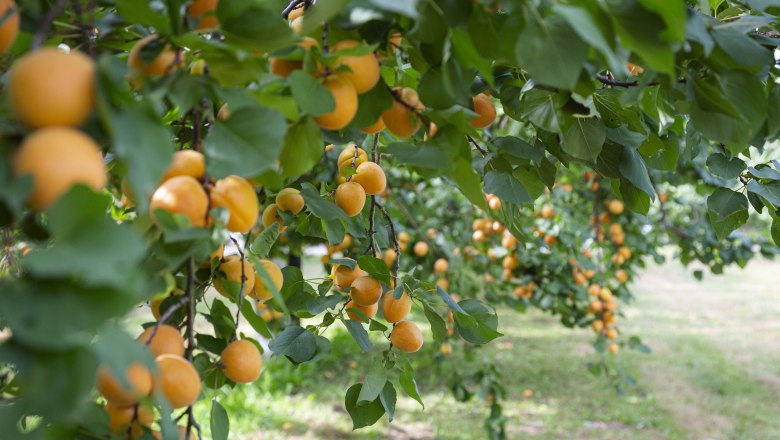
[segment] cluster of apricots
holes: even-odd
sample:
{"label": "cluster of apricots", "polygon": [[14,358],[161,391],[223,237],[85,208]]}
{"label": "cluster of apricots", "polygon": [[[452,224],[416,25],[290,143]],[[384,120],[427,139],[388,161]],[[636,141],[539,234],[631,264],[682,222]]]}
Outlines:
{"label": "cluster of apricots", "polygon": [[[616,299],[611,290],[594,283],[589,286],[587,291],[590,297],[592,298],[588,306],[588,312],[594,315],[594,319],[591,324],[594,331],[611,341],[617,340],[619,334],[614,325],[617,321],[616,313],[618,305]],[[615,342],[611,342],[608,346],[609,353],[616,354],[620,348]]]}
{"label": "cluster of apricots", "polygon": [[368,160],[368,156],[365,150],[353,144],[348,144],[340,153],[337,160],[339,174],[338,183],[334,196],[335,204],[351,217],[358,215],[365,205],[367,195],[379,195],[385,191],[387,184],[386,176],[381,166],[374,162]]}
{"label": "cluster of apricots", "polygon": [[16,176],[31,175],[33,179],[31,192],[27,201],[30,208],[35,211],[43,211],[53,204],[75,184],[85,185],[98,192],[104,188],[107,182],[107,173],[100,147],[88,136],[76,128],[87,120],[93,113],[95,100],[94,61],[80,52],[65,53],[53,48],[42,48],[23,55],[12,67],[6,92],[14,115],[20,121],[33,130],[22,142],[13,159],[13,171]]}
{"label": "cluster of apricots", "polygon": [[366,323],[375,316],[380,306],[385,320],[393,325],[390,336],[390,340],[393,346],[409,354],[418,351],[423,343],[422,332],[414,322],[405,319],[412,309],[412,298],[404,291],[397,300],[392,290],[384,293],[380,282],[372,277],[353,261],[354,267],[344,264],[333,265],[331,274],[336,288],[349,293],[349,299],[344,306],[349,318],[362,323]]}
{"label": "cluster of apricots", "polygon": [[[105,366],[99,367],[96,387],[106,401],[105,409],[109,417],[109,425],[114,434],[127,434],[131,438],[142,437],[145,427],[150,428],[154,420],[154,410],[147,398],[155,391],[159,392],[174,409],[190,406],[196,401],[201,391],[201,380],[198,372],[185,355],[184,339],[177,328],[166,324],[146,328],[138,338],[139,343],[144,344],[155,359],[156,370],[153,374],[143,363],[135,362],[128,367],[122,381]],[[230,343],[223,351],[217,363],[229,379],[238,383],[251,383],[259,377],[262,370],[262,357],[258,348],[252,342],[245,340],[237,340]],[[156,437],[159,433],[152,432]]]}

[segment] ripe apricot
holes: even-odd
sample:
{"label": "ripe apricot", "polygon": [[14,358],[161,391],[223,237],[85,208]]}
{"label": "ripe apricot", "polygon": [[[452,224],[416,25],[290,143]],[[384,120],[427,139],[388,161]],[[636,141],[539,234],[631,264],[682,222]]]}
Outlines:
{"label": "ripe apricot", "polygon": [[[225,275],[225,277],[215,277],[214,284],[215,289],[224,296],[228,296],[227,290],[224,281],[232,281],[237,283],[241,283],[242,277],[242,258],[238,255],[231,255],[224,258],[222,262],[218,267],[218,271]],[[252,264],[244,258],[243,265],[244,286],[243,295],[249,295],[252,291],[255,284],[255,272]]]}
{"label": "ripe apricot", "polygon": [[289,26],[296,35],[302,35],[303,33],[303,20],[304,20],[303,16],[301,16],[289,21]]}
{"label": "ripe apricot", "polygon": [[335,202],[348,216],[352,217],[358,215],[362,210],[365,204],[366,198],[366,193],[362,186],[355,182],[350,181],[340,184],[337,188],[335,195]]}
{"label": "ripe apricot", "polygon": [[142,404],[138,405],[137,411],[135,405],[127,406],[123,406],[117,405],[111,402],[107,402],[104,408],[108,415],[111,432],[116,435],[126,434],[129,430],[132,438],[140,437],[143,433],[143,426],[150,427],[154,421],[154,409],[148,405]]}
{"label": "ripe apricot", "polygon": [[[378,82],[380,78],[380,67],[378,61],[372,52],[367,54],[358,56],[339,56],[336,65],[349,67],[352,72],[339,72],[342,76],[353,84],[355,89],[358,94],[364,93],[372,89]],[[360,43],[354,40],[343,40],[334,45],[333,49],[336,51],[354,48]]]}
{"label": "ripe apricot", "polygon": [[477,113],[477,117],[470,121],[470,125],[475,128],[478,129],[484,128],[490,125],[496,119],[496,110],[489,96],[484,94],[480,94],[473,97],[472,99],[475,113]]}
{"label": "ripe apricot", "polygon": [[33,187],[28,202],[30,207],[37,212],[46,209],[75,184],[84,184],[96,191],[100,191],[107,182],[106,170],[100,150],[93,140],[77,130],[67,127],[47,127],[35,131],[24,140],[13,160],[13,171],[16,176],[30,174],[33,178]]}
{"label": "ripe apricot", "polygon": [[200,152],[193,150],[181,150],[174,153],[172,161],[167,170],[164,172],[161,180],[164,181],[177,176],[189,176],[199,180],[205,176],[205,156]]}
{"label": "ripe apricot", "polygon": [[411,237],[409,233],[405,231],[401,231],[398,235],[397,240],[402,243],[407,243],[410,241]]}
{"label": "ripe apricot", "polygon": [[174,409],[185,407],[194,403],[197,399],[201,390],[201,382],[199,374],[192,364],[184,358],[180,356],[172,354],[164,354],[156,357],[156,362],[158,369],[158,374],[154,379],[154,384],[155,388],[161,391],[163,395]]}
{"label": "ripe apricot", "polygon": [[151,336],[151,341],[148,345],[149,349],[155,357],[164,354],[169,354],[182,355],[184,352],[184,341],[178,329],[170,325],[165,324],[161,324],[152,338],[153,327],[146,328],[139,336],[137,340],[146,345]]}
{"label": "ripe apricot", "polygon": [[449,355],[452,353],[453,349],[451,344],[446,342],[442,343],[439,349],[440,353],[445,356]]}
{"label": "ripe apricot", "polygon": [[383,258],[388,268],[392,267],[394,264],[397,258],[397,253],[395,249],[389,248],[384,251]]}
{"label": "ripe apricot", "polygon": [[380,116],[377,121],[373,124],[361,129],[364,133],[371,134],[375,134],[381,132],[386,127],[384,122],[382,118]]}
{"label": "ripe apricot", "polygon": [[262,214],[262,220],[263,226],[267,228],[271,226],[276,221],[280,226],[280,230],[284,230],[285,228],[283,219],[277,210],[278,206],[274,203],[267,205]]}
{"label": "ripe apricot", "polygon": [[[273,57],[269,57],[270,70],[273,74],[287,78],[294,70],[300,70],[303,66],[303,62],[299,60],[291,60],[281,59]],[[297,44],[300,47],[307,51],[308,51],[313,47],[319,47],[319,43],[316,39],[309,37],[303,37],[303,40]]]}
{"label": "ripe apricot", "polygon": [[386,177],[382,168],[374,162],[366,161],[358,166],[356,170],[356,174],[352,176],[352,181],[361,185],[365,191],[366,194],[373,195],[380,194],[386,188]]}
{"label": "ripe apricot", "polygon": [[597,284],[591,284],[588,288],[587,293],[588,291],[589,296],[598,296],[601,290],[601,287]]}
{"label": "ripe apricot", "polygon": [[554,215],[554,212],[551,206],[545,204],[542,208],[541,213],[542,218],[548,219],[552,219]]}
{"label": "ripe apricot", "polygon": [[[283,274],[280,268],[272,260],[264,259],[259,262],[270,278],[277,291],[279,291],[283,284]],[[265,301],[271,298],[273,294],[264,284],[263,278],[259,274],[255,273],[254,293],[254,297],[260,301]]]}
{"label": "ripe apricot", "polygon": [[617,271],[616,270],[615,277],[620,283],[624,283],[628,281],[628,275],[626,271],[622,269],[621,269]]}
{"label": "ripe apricot", "polygon": [[442,274],[447,272],[449,265],[446,259],[440,258],[435,261],[434,266],[434,273],[438,274]]}
{"label": "ripe apricot", "polygon": [[158,321],[161,315],[160,306],[168,297],[173,296],[180,296],[185,294],[181,289],[175,289],[168,295],[160,295],[155,297],[150,300],[150,306],[153,316]]}
{"label": "ripe apricot", "polygon": [[608,328],[605,333],[606,338],[611,339],[609,340],[614,340],[618,338],[618,333],[616,329],[614,328]]}
{"label": "ripe apricot", "polygon": [[419,257],[424,257],[429,251],[429,246],[426,242],[422,241],[418,241],[414,246],[413,250],[415,254]]}
{"label": "ripe apricot", "polygon": [[198,24],[195,28],[196,30],[200,30],[216,28],[218,25],[218,20],[216,16],[216,11],[219,0],[193,0],[189,5],[187,9],[188,13],[192,18],[196,19]]}
{"label": "ripe apricot", "polygon": [[[449,283],[447,279],[446,279],[443,278],[436,281],[436,285],[446,291],[447,291],[449,287]],[[487,282],[487,278],[486,276],[486,280]]]}
{"label": "ripe apricot", "polygon": [[101,367],[98,369],[97,382],[97,390],[105,397],[107,401],[119,406],[123,406],[134,405],[142,398],[150,394],[152,387],[152,377],[147,367],[140,363],[132,363],[126,370],[125,378],[129,386],[125,385],[109,371],[107,367]]}
{"label": "ripe apricot", "polygon": [[494,197],[489,200],[488,205],[490,209],[495,210],[499,210],[501,207],[501,201],[498,197]]}
{"label": "ripe apricot", "polygon": [[335,103],[335,107],[331,112],[315,117],[315,121],[323,128],[327,130],[339,130],[347,126],[352,120],[357,112],[358,106],[358,101],[357,92],[353,84],[341,74],[332,74],[325,78],[323,84],[333,96]]}
{"label": "ripe apricot", "polygon": [[260,376],[263,364],[262,360],[262,356],[256,345],[250,341],[246,340],[238,340],[231,343],[222,351],[220,359],[225,376],[231,380],[238,383],[250,383],[255,381]]}
{"label": "ripe apricot", "polygon": [[354,269],[352,269],[348,266],[344,265],[337,265],[333,267],[334,283],[338,288],[344,289],[349,288],[357,278],[368,275],[367,273],[360,268],[359,265],[355,265]]}
{"label": "ripe apricot", "polygon": [[52,48],[44,48],[30,52],[18,60],[11,70],[8,88],[10,104],[15,116],[30,127],[59,126],[77,126],[86,120],[92,112],[94,105],[95,86],[94,81],[94,62],[87,56],[77,51],[67,54]]}
{"label": "ripe apricot", "polygon": [[132,75],[149,76],[161,76],[178,70],[181,61],[177,59],[177,51],[171,48],[167,43],[153,60],[143,59],[141,52],[150,43],[159,44],[157,35],[150,35],[143,38],[136,43],[131,50],[128,59],[128,67]]}
{"label": "ripe apricot", "polygon": [[510,233],[505,233],[503,237],[501,242],[502,246],[508,250],[512,250],[516,248],[517,244],[517,239]]}
{"label": "ripe apricot", "polygon": [[224,248],[226,247],[223,245],[225,244],[221,245],[214,251],[209,255],[208,261],[200,265],[201,268],[207,268],[211,267],[211,262],[216,258],[220,260],[223,258],[224,254]]}
{"label": "ripe apricot", "polygon": [[352,299],[357,305],[364,306],[368,306],[376,304],[380,299],[382,292],[381,284],[375,279],[369,276],[362,276],[354,280],[351,286],[350,295]]}
{"label": "ripe apricot", "polygon": [[[0,52],[3,52],[12,46],[18,34],[20,21],[18,8],[8,16],[0,27]],[[11,0],[0,0],[0,17],[5,17],[8,13],[9,9],[16,8],[16,4]]]}
{"label": "ripe apricot", "polygon": [[602,331],[604,327],[604,322],[600,320],[594,320],[591,325],[592,325],[593,330],[598,333]]}
{"label": "ripe apricot", "polygon": [[376,314],[379,306],[378,302],[368,306],[361,306],[354,302],[351,298],[346,305],[347,314],[350,319],[365,323],[368,323],[361,316],[353,312],[349,311],[349,309],[355,309],[363,313],[369,318],[373,318]]}
{"label": "ripe apricot", "polygon": [[402,34],[398,32],[391,34],[388,39],[389,42],[392,47],[396,48],[400,48],[401,46],[402,38]]}
{"label": "ripe apricot", "polygon": [[287,17],[289,21],[291,21],[299,17],[303,16],[304,12],[304,8],[303,7],[299,7],[289,12],[288,17]]}
{"label": "ripe apricot", "polygon": [[611,343],[608,347],[608,352],[609,350],[610,354],[615,355],[619,352],[619,346],[615,343]]}
{"label": "ripe apricot", "polygon": [[381,303],[382,313],[386,321],[393,323],[401,321],[408,315],[412,307],[412,301],[405,291],[399,299],[395,299],[393,292],[391,291],[383,295]]}
{"label": "ripe apricot", "polygon": [[608,211],[613,215],[620,215],[624,210],[624,204],[622,201],[618,200],[615,199],[608,202]]}
{"label": "ripe apricot", "polygon": [[[367,152],[361,148],[357,147],[353,144],[349,144],[339,154],[337,161],[339,173],[342,173],[343,169],[347,167],[351,167],[354,162],[356,168],[368,160]],[[355,148],[357,148],[357,158],[355,158]]]}
{"label": "ripe apricot", "polygon": [[227,229],[233,232],[245,233],[251,230],[257,222],[259,214],[259,205],[254,188],[247,180],[238,176],[232,175],[216,181],[210,193],[211,207],[223,207],[227,209],[229,213],[227,225]]}
{"label": "ripe apricot", "polygon": [[161,209],[171,213],[184,215],[194,227],[205,227],[207,222],[209,201],[205,191],[197,180],[188,176],[177,176],[167,180],[160,185],[153,194],[150,203],[150,211],[154,219],[155,211]]}
{"label": "ripe apricot", "polygon": [[396,324],[391,332],[390,340],[393,345],[403,351],[410,353],[418,351],[423,344],[422,334],[418,326],[414,323],[410,321],[401,321]]}
{"label": "ripe apricot", "polygon": [[621,246],[618,250],[619,255],[623,257],[624,260],[630,259],[632,255],[632,252],[630,248],[626,246]]}
{"label": "ripe apricot", "polygon": [[410,88],[394,88],[394,94],[396,98],[390,108],[382,113],[382,118],[385,123],[388,130],[400,138],[407,138],[415,134],[420,128],[422,124],[418,115],[412,110],[421,111],[424,107],[420,101],[416,91]]}
{"label": "ripe apricot", "polygon": [[277,195],[275,199],[276,204],[280,210],[292,212],[294,214],[298,214],[303,208],[305,203],[304,199],[301,195],[299,190],[292,188],[283,188]]}

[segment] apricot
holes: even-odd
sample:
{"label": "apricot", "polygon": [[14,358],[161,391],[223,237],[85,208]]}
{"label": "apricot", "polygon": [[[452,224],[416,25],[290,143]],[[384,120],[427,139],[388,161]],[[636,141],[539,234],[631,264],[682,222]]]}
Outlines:
{"label": "apricot", "polygon": [[484,128],[492,124],[496,117],[496,109],[492,102],[490,97],[484,94],[480,94],[473,97],[472,99],[475,113],[477,113],[477,117],[470,121],[470,125],[475,128],[478,129]]}
{"label": "apricot", "polygon": [[393,345],[394,346],[403,351],[409,353],[417,352],[423,344],[422,334],[418,326],[414,323],[410,321],[401,321],[396,324],[391,332],[390,340]]}
{"label": "apricot", "polygon": [[621,269],[617,271],[616,270],[615,277],[620,283],[624,283],[628,281],[628,275],[626,271],[622,269]]}
{"label": "apricot", "polygon": [[164,172],[161,180],[164,181],[177,176],[189,176],[199,180],[205,176],[205,158],[203,154],[194,150],[181,150],[174,153],[172,161],[167,170]]}
{"label": "apricot", "polygon": [[197,399],[201,390],[201,382],[199,374],[192,364],[184,358],[180,356],[172,354],[164,354],[156,357],[156,362],[158,369],[158,374],[154,379],[154,384],[155,388],[161,391],[163,395],[174,409],[185,407],[194,403]]}
{"label": "apricot", "polygon": [[368,323],[361,316],[355,313],[350,311],[349,309],[355,309],[361,312],[366,315],[369,319],[374,317],[376,314],[379,306],[378,302],[368,306],[361,306],[354,302],[351,298],[347,303],[345,308],[346,308],[348,317],[353,320],[365,323]]}
{"label": "apricot", "polygon": [[518,260],[515,256],[510,254],[510,255],[505,256],[502,261],[502,268],[508,270],[512,270],[516,268],[518,264]]}
{"label": "apricot", "polygon": [[96,386],[99,392],[105,397],[107,401],[119,406],[123,406],[134,405],[142,398],[150,394],[152,387],[152,377],[147,367],[138,362],[130,364],[126,370],[125,377],[129,386],[125,385],[105,367],[98,368],[97,382]]}
{"label": "apricot", "polygon": [[445,356],[449,355],[452,353],[453,349],[451,344],[446,342],[442,343],[439,349],[440,353]]}
{"label": "apricot", "polygon": [[632,255],[632,252],[630,248],[626,246],[621,246],[618,250],[619,255],[623,257],[624,260],[630,259]]}
{"label": "apricot", "polygon": [[[260,264],[269,276],[276,290],[279,291],[283,284],[283,274],[280,268],[273,261],[266,259],[262,259]],[[264,284],[263,278],[259,274],[255,273],[254,291],[253,296],[260,301],[265,301],[273,297],[273,293]]]}
{"label": "apricot", "polygon": [[220,359],[225,376],[231,380],[238,383],[250,383],[255,381],[260,376],[263,364],[262,360],[262,356],[255,344],[247,340],[238,340],[231,343],[222,351]]}
{"label": "apricot", "polygon": [[297,35],[302,35],[303,33],[303,16],[301,16],[289,21],[289,25],[293,32]]}
{"label": "apricot", "polygon": [[358,215],[362,210],[365,204],[366,198],[366,193],[362,186],[355,182],[350,181],[340,184],[337,188],[335,195],[335,203],[350,217]]}
{"label": "apricot", "polygon": [[361,129],[364,133],[371,134],[375,134],[381,132],[386,127],[384,122],[382,118],[380,116],[377,121],[373,124]]}
{"label": "apricot", "polygon": [[609,350],[610,354],[615,355],[619,352],[619,346],[615,343],[611,343],[608,347],[608,352]]}
{"label": "apricot", "polygon": [[610,202],[609,200],[607,207],[608,207],[608,211],[613,215],[620,215],[624,210],[624,204],[622,201],[618,200],[611,200]]}
{"label": "apricot", "polygon": [[211,266],[211,261],[213,261],[216,257],[220,260],[223,258],[224,254],[224,248],[225,248],[224,244],[222,245],[221,245],[214,251],[209,255],[208,261],[200,265],[201,268],[210,268]]}
{"label": "apricot", "polygon": [[125,406],[117,405],[111,402],[107,402],[104,408],[108,415],[109,419],[109,426],[113,434],[118,435],[126,434],[129,428],[132,439],[143,435],[143,427],[150,427],[154,421],[154,409],[148,405],[140,404],[137,408],[133,405],[129,406]]}
{"label": "apricot", "polygon": [[552,219],[554,215],[554,212],[552,208],[548,205],[544,205],[541,210],[541,214],[542,218],[548,219]]}
{"label": "apricot", "polygon": [[16,176],[30,174],[33,178],[33,187],[28,202],[30,207],[37,212],[46,209],[75,184],[84,184],[96,191],[100,191],[107,182],[106,170],[100,150],[91,138],[76,130],[68,127],[47,127],[35,131],[24,140],[13,160],[13,171]]}
{"label": "apricot", "polygon": [[385,250],[383,258],[388,268],[392,267],[395,262],[397,258],[397,253],[395,249],[389,248]]}
{"label": "apricot", "polygon": [[[180,424],[177,428],[179,432],[179,440],[196,440],[197,438],[196,430],[193,426],[190,431],[189,436],[187,436],[187,427]],[[156,440],[163,440],[162,435],[159,431],[152,431],[152,437]]]}
{"label": "apricot", "polygon": [[153,316],[158,321],[161,315],[160,306],[168,297],[173,296],[181,296],[185,293],[180,289],[175,289],[168,295],[160,295],[150,300],[150,306]]}
{"label": "apricot", "polygon": [[499,210],[501,207],[501,201],[498,197],[494,197],[489,200],[488,205],[490,209],[495,210]]}
{"label": "apricot", "polygon": [[403,243],[407,243],[410,241],[411,237],[409,233],[405,231],[400,231],[397,238],[398,241]]}
{"label": "apricot", "polygon": [[361,185],[365,191],[366,194],[373,195],[380,194],[386,188],[386,177],[382,168],[374,162],[366,161],[358,166],[356,170],[356,174],[352,176],[351,181],[355,182]]}
{"label": "apricot", "polygon": [[269,60],[270,72],[274,74],[285,78],[289,76],[293,71],[301,69],[303,65],[301,61],[295,60],[289,60],[270,57]]}
{"label": "apricot", "polygon": [[[443,278],[442,278],[438,280],[437,280],[435,284],[439,287],[446,291],[449,289],[449,283],[447,279]],[[486,276],[485,280],[489,282],[490,282]],[[485,275],[489,275],[491,274],[487,274]]]}
{"label": "apricot", "polygon": [[[361,148],[357,147],[353,144],[350,144],[341,151],[338,157],[337,161],[339,173],[342,173],[343,169],[347,167],[351,167],[354,160],[356,168],[368,160],[367,152]],[[355,148],[357,148],[357,157],[355,160]]]}
{"label": "apricot", "polygon": [[[349,67],[352,72],[339,72],[342,76],[353,84],[357,93],[362,94],[374,88],[380,79],[380,67],[378,61],[372,52],[365,55],[355,56],[339,56],[336,65]],[[354,40],[343,40],[334,45],[333,49],[336,51],[354,48],[360,43]]]}
{"label": "apricot", "polygon": [[414,246],[413,250],[415,254],[419,257],[424,257],[429,251],[429,246],[426,242],[422,241],[418,241]]}
{"label": "apricot", "polygon": [[339,130],[347,126],[352,120],[357,112],[358,106],[358,101],[357,92],[353,84],[341,74],[333,74],[328,76],[324,79],[323,84],[333,96],[335,103],[335,107],[331,112],[315,117],[315,121],[323,128],[327,130]]}
{"label": "apricot", "polygon": [[398,32],[391,34],[388,39],[390,45],[394,47],[395,48],[400,48],[401,46],[402,38],[402,34]]}
{"label": "apricot", "polygon": [[227,225],[227,229],[233,232],[245,233],[250,231],[254,227],[257,222],[259,214],[259,205],[254,188],[247,180],[238,176],[232,175],[216,181],[210,193],[211,207],[223,207],[227,209],[229,213]]}
{"label": "apricot", "polygon": [[91,58],[79,52],[63,53],[54,48],[42,48],[26,54],[17,61],[11,71],[8,86],[9,101],[14,114],[20,120],[31,127],[58,126],[77,126],[84,122],[93,111],[95,90],[95,66]]}
{"label": "apricot", "polygon": [[184,340],[177,328],[166,324],[161,324],[152,338],[153,326],[146,329],[141,333],[137,339],[143,344],[147,343],[151,337],[151,342],[147,345],[149,349],[155,357],[164,354],[168,354],[183,355],[184,351]]}
{"label": "apricot", "polygon": [[167,180],[160,185],[153,194],[150,203],[150,211],[154,219],[155,211],[161,209],[171,213],[184,215],[194,227],[205,227],[207,223],[208,209],[209,203],[207,194],[198,181],[192,177],[188,176],[177,176]]}
{"label": "apricot", "polygon": [[[0,25],[0,52],[3,52],[12,46],[18,34],[20,22],[19,13],[18,9],[15,9],[4,21],[2,25]],[[5,17],[8,13],[9,9],[16,8],[16,4],[11,0],[0,0],[0,17]]]}
{"label": "apricot", "polygon": [[196,19],[198,24],[195,28],[197,30],[212,29],[217,27],[219,23],[216,15],[216,11],[219,0],[193,0],[189,5],[187,9],[188,13],[192,18]]}
{"label": "apricot", "polygon": [[356,279],[367,275],[367,273],[360,268],[359,265],[355,265],[354,269],[352,269],[348,266],[344,265],[336,265],[333,270],[334,278],[334,284],[341,289],[349,288]]}
{"label": "apricot", "polygon": [[177,55],[177,51],[172,49],[170,45],[166,44],[153,60],[148,60],[143,58],[141,53],[145,46],[153,42],[158,39],[158,35],[150,35],[138,41],[132,48],[128,57],[128,67],[132,75],[149,76],[160,76],[177,71],[181,63]]}
{"label": "apricot", "polygon": [[272,203],[265,208],[262,214],[262,222],[264,227],[268,228],[275,222],[280,225],[280,231],[285,229],[283,218],[281,216],[278,211],[278,205]]}
{"label": "apricot", "polygon": [[512,235],[508,233],[505,233],[503,237],[501,242],[502,246],[508,250],[512,250],[516,248],[517,244],[517,239]]}
{"label": "apricot", "polygon": [[227,297],[228,295],[224,281],[232,281],[237,283],[241,283],[242,277],[242,267],[243,265],[244,287],[243,294],[248,296],[255,286],[255,272],[252,264],[246,259],[242,260],[239,255],[231,255],[224,258],[222,262],[218,267],[218,271],[225,275],[225,277],[215,277],[214,282],[215,289],[222,295]]}
{"label": "apricot", "polygon": [[304,12],[304,8],[303,7],[299,7],[289,12],[288,17],[287,17],[289,21],[292,21],[299,17],[303,16]]}
{"label": "apricot", "polygon": [[357,305],[364,306],[370,306],[376,304],[380,299],[382,292],[381,284],[375,279],[366,275],[358,278],[352,283],[350,293],[351,298]]}
{"label": "apricot", "polygon": [[389,291],[383,296],[381,302],[382,313],[386,321],[393,323],[401,321],[408,315],[412,307],[412,302],[409,296],[404,291],[399,299],[395,299],[393,292]]}
{"label": "apricot", "polygon": [[229,108],[228,104],[224,103],[218,110],[217,115],[217,119],[221,121],[225,121],[230,118],[231,114],[232,114]]}
{"label": "apricot", "polygon": [[394,88],[395,99],[392,106],[382,113],[382,118],[388,130],[400,138],[407,138],[415,134],[420,128],[422,124],[419,116],[410,108],[420,111],[424,108],[420,101],[416,91],[410,88]]}
{"label": "apricot", "polygon": [[434,273],[438,274],[442,274],[447,272],[449,265],[446,259],[440,258],[435,261],[434,266]]}
{"label": "apricot", "polygon": [[305,202],[299,190],[292,188],[283,188],[277,195],[275,199],[276,204],[280,210],[292,212],[294,214],[298,214],[303,209]]}
{"label": "apricot", "polygon": [[587,293],[591,296],[598,296],[601,290],[601,287],[597,284],[591,284],[588,288]]}
{"label": "apricot", "polygon": [[603,330],[604,326],[604,322],[601,320],[594,320],[591,325],[592,325],[593,330],[598,333],[599,333]]}

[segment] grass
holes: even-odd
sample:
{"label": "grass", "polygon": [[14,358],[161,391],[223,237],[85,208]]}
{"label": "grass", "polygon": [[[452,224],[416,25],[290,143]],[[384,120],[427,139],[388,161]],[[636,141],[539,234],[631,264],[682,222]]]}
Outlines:
{"label": "grass", "polygon": [[[621,324],[622,335],[639,335],[654,350],[650,356],[624,349],[617,358],[626,372],[637,380],[637,385],[621,397],[605,378],[591,376],[585,365],[596,359],[589,330],[566,330],[551,317],[532,312],[525,315],[502,309],[500,329],[506,336],[483,348],[464,350],[460,345],[444,364],[429,351],[415,356],[417,374],[426,407],[424,411],[412,399],[400,397],[395,420],[390,424],[383,418],[377,425],[352,433],[349,415],[343,409],[343,394],[348,386],[361,380],[370,356],[361,355],[346,331],[334,333],[333,354],[316,366],[291,367],[285,359],[268,359],[265,372],[257,385],[240,387],[220,399],[231,415],[231,438],[258,439],[333,439],[337,438],[448,439],[486,438],[482,425],[490,406],[477,395],[467,402],[457,402],[447,388],[447,375],[457,370],[467,377],[485,361],[494,361],[501,369],[507,393],[503,404],[508,438],[560,439],[757,439],[780,438],[780,349],[775,340],[780,328],[780,303],[772,276],[779,266],[770,262],[754,262],[745,270],[696,282],[687,271],[672,265],[649,268],[634,284],[638,302],[625,310],[628,316]],[[198,406],[199,420],[208,421],[208,403]],[[530,399],[521,396],[526,388],[535,393]]]}

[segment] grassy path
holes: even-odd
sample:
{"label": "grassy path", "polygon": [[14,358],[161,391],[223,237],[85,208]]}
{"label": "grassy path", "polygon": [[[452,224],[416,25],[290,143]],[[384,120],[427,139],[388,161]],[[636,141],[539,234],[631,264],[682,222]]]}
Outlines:
{"label": "grassy path", "polygon": [[[508,395],[504,405],[509,438],[558,439],[780,439],[780,310],[780,289],[775,281],[780,264],[760,261],[751,264],[745,271],[734,271],[722,277],[707,276],[703,282],[695,281],[689,272],[672,265],[652,267],[634,283],[639,301],[628,309],[621,330],[625,335],[639,334],[654,352],[649,356],[625,350],[619,355],[624,369],[639,382],[625,397],[620,397],[606,380],[589,375],[585,363],[595,360],[590,331],[563,329],[553,318],[536,313],[520,315],[504,310],[500,328],[506,335],[501,341],[477,351],[477,358],[497,360],[507,382]],[[456,402],[448,391],[423,383],[437,381],[432,375],[421,382],[426,408],[424,412],[411,399],[400,399],[395,421],[352,433],[349,418],[339,403],[347,384],[360,380],[360,369],[337,357],[316,371],[283,369],[272,370],[276,378],[264,375],[262,387],[243,387],[223,402],[233,414],[241,414],[230,421],[235,432],[244,432],[239,438],[254,439],[384,438],[399,439],[485,439],[481,424],[488,410],[487,404],[475,398],[466,403]],[[448,360],[451,365],[460,365],[463,354],[456,351]],[[533,398],[522,398],[524,389],[534,390]],[[278,388],[284,381],[291,384],[287,390]]]}

